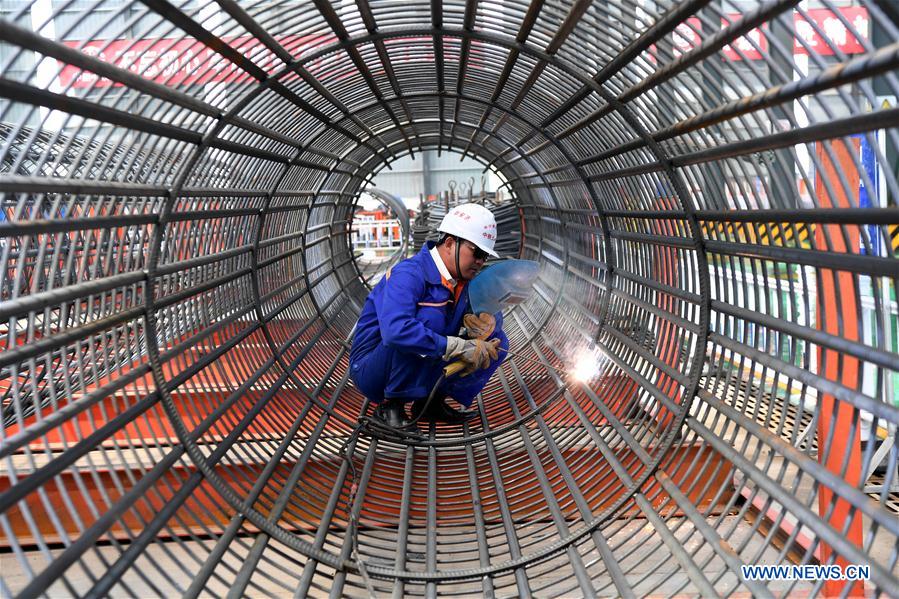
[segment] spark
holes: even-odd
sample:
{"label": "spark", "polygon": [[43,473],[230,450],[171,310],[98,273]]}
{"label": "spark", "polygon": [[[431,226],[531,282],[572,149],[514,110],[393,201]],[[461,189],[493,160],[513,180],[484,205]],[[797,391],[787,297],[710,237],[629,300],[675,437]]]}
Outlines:
{"label": "spark", "polygon": [[573,377],[578,381],[585,382],[597,375],[599,368],[599,363],[596,356],[589,353],[583,353],[576,360],[572,372]]}

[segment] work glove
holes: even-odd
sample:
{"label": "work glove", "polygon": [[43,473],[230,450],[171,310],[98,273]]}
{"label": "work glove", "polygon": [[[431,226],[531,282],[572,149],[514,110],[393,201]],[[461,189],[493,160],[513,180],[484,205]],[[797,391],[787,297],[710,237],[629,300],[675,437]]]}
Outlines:
{"label": "work glove", "polygon": [[463,322],[467,334],[470,339],[486,339],[492,335],[496,327],[496,320],[494,316],[482,311],[479,315],[469,314],[464,315]]}
{"label": "work glove", "polygon": [[447,336],[447,348],[443,356],[444,361],[448,362],[461,357],[465,349],[466,339],[454,336]]}
{"label": "work glove", "polygon": [[467,362],[468,366],[459,374],[462,378],[480,369],[486,368],[490,365],[491,361],[498,358],[500,339],[494,339],[487,341],[480,339],[469,340],[466,342],[474,346],[467,346],[463,359]]}
{"label": "work glove", "polygon": [[462,377],[479,369],[488,367],[491,360],[497,360],[500,340],[496,339],[486,341],[479,339],[466,339],[450,336],[447,340],[447,351],[444,356],[444,360],[462,359],[466,364],[466,368],[462,372]]}

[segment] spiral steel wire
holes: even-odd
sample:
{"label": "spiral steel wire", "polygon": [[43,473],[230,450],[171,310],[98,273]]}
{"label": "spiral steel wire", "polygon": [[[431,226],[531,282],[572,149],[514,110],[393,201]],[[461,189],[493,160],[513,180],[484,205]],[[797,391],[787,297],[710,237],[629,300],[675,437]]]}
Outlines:
{"label": "spiral steel wire", "polygon": [[365,284],[373,287],[388,269],[408,256],[412,229],[407,208],[401,199],[385,191],[375,188],[368,188],[364,191],[369,197],[377,201],[384,210],[388,216],[389,226],[396,226],[399,239],[399,245],[382,248],[382,256],[368,257],[362,252],[357,251],[353,254],[360,274]]}
{"label": "spiral steel wire", "polygon": [[518,206],[499,194],[491,192],[483,192],[472,197],[455,194],[450,191],[439,194],[435,200],[421,203],[420,208],[412,227],[413,248],[417,251],[429,240],[437,241],[440,237],[439,226],[448,208],[464,203],[473,202],[487,207],[495,217],[497,231],[494,251],[501,257],[518,256],[521,249],[521,214]]}
{"label": "spiral steel wire", "polygon": [[[892,0],[845,2],[662,0],[377,0],[284,2],[221,0],[0,0],[0,243],[0,395],[0,595],[22,596],[452,595],[557,596],[856,594],[899,596],[896,427],[899,422],[896,298],[899,11]],[[359,432],[356,420],[371,409],[349,379],[346,353],[366,292],[348,239],[354,204],[373,173],[405,154],[433,148],[474,156],[502,176],[521,215],[520,256],[542,264],[532,297],[505,314],[505,329],[518,356],[509,358],[477,399],[479,418],[463,427],[430,425],[419,442]],[[753,580],[741,565],[868,565],[867,581]]]}

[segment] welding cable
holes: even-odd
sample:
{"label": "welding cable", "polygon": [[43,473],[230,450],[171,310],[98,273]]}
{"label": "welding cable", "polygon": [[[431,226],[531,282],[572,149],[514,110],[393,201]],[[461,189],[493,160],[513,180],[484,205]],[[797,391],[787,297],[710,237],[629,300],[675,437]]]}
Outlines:
{"label": "welding cable", "polygon": [[406,430],[416,425],[435,396],[439,387],[446,377],[442,373],[435,383],[426,401],[425,407],[421,414],[405,426],[397,428],[391,427],[368,416],[360,416],[356,425],[337,453],[346,463],[349,471],[350,487],[345,504],[348,521],[347,537],[349,541],[351,550],[350,555],[362,578],[370,597],[375,597],[374,590],[364,562],[358,552],[358,539],[359,523],[353,508],[358,491],[358,472],[351,455],[350,448],[355,449],[355,443],[361,434],[366,431],[376,438],[380,438],[379,432],[385,436],[401,440],[405,437],[419,441],[423,439],[422,435]]}
{"label": "welding cable", "polygon": [[[368,416],[360,416],[358,423],[339,450],[339,454],[347,464],[350,476],[350,488],[345,502],[348,524],[347,536],[351,546],[351,556],[371,597],[375,596],[373,587],[365,565],[357,551],[359,526],[353,507],[358,491],[358,472],[351,455],[350,450],[364,430],[376,438],[387,437],[402,441],[404,437],[416,441],[422,440],[423,436],[410,430],[416,426],[434,399],[440,386],[446,380],[447,376],[443,371],[433,386],[419,415],[407,424],[400,427],[392,427]],[[561,374],[570,374],[568,371],[516,353],[504,348],[497,348],[510,356],[533,362],[555,370]]]}
{"label": "welding cable", "polygon": [[[436,395],[439,387],[446,379],[446,375],[442,373],[433,386],[425,402],[424,408],[421,413],[407,424],[400,427],[392,427],[369,416],[363,416],[359,418],[360,425],[374,433],[381,433],[401,439],[407,437],[416,440],[422,440],[423,436],[410,430],[416,425],[424,414]],[[380,436],[376,434],[372,436]]]}
{"label": "welding cable", "polygon": [[374,588],[364,562],[358,552],[358,539],[359,523],[353,508],[358,492],[358,472],[352,458],[350,450],[366,425],[361,420],[348,437],[339,451],[339,454],[346,463],[348,467],[350,478],[350,487],[345,504],[348,521],[347,537],[350,544],[350,556],[364,582],[370,597],[375,597]]}
{"label": "welding cable", "polygon": [[[433,400],[439,387],[446,378],[445,374],[441,374],[433,386],[421,414],[408,424],[398,428],[391,427],[368,416],[361,416],[356,426],[341,447],[338,453],[346,463],[349,471],[350,487],[345,504],[348,521],[347,537],[350,544],[350,555],[362,578],[370,597],[375,597],[375,592],[365,565],[358,552],[358,541],[359,523],[353,508],[358,491],[358,472],[351,455],[350,448],[355,449],[355,443],[363,431],[367,431],[371,433],[384,432],[399,439],[407,437],[417,440],[424,439],[421,435],[407,430],[416,425]],[[378,437],[377,433],[371,436]]]}
{"label": "welding cable", "polygon": [[[362,431],[368,431],[373,437],[382,438],[391,438],[402,441],[408,439],[414,441],[421,441],[424,437],[419,433],[411,431],[421,419],[434,399],[440,386],[447,378],[446,373],[442,373],[432,387],[421,413],[407,424],[400,427],[392,427],[370,416],[360,416],[357,426],[348,440],[341,449],[341,454],[345,454],[353,438],[358,436]],[[563,375],[571,375],[569,370],[547,364],[535,359],[526,357],[510,350],[499,347],[498,351],[504,351],[509,356],[535,363],[554,370]]]}

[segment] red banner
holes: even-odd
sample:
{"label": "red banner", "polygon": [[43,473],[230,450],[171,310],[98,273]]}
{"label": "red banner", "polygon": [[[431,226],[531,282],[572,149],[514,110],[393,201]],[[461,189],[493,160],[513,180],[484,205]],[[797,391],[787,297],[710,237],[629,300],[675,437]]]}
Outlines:
{"label": "red banner", "polygon": [[845,54],[863,53],[865,51],[860,40],[857,36],[868,39],[870,35],[869,30],[869,17],[867,9],[862,7],[848,7],[839,9],[839,14],[850,24],[848,28],[830,9],[813,9],[806,11],[809,17],[824,34],[823,38],[812,24],[799,14],[795,13],[795,24],[796,38],[794,42],[794,54],[805,54],[809,53],[799,40],[805,41],[813,53],[821,55],[835,55],[834,47]]}
{"label": "red banner", "polygon": [[[762,52],[767,52],[768,46],[767,40],[759,28],[751,30],[746,36],[739,37],[734,44],[736,51],[730,44],[723,47],[722,52],[729,60],[736,61],[746,59],[762,59]],[[692,16],[678,26],[673,34],[674,46],[674,55],[678,56],[701,44],[700,32],[702,27],[700,19]],[[728,26],[741,15],[735,13],[721,19],[721,29]],[[705,35],[711,35],[714,31],[708,31]]]}
{"label": "red banner", "polygon": [[[833,55],[835,48],[845,54],[857,54],[865,51],[859,38],[869,39],[869,18],[867,9],[862,7],[839,8],[839,14],[851,27],[846,26],[834,12],[828,9],[813,9],[806,11],[810,21],[796,11],[794,17],[796,37],[794,41],[794,54],[808,54],[800,39],[804,41],[814,53],[821,55]],[[727,59],[733,61],[762,59],[764,53],[768,53],[767,23],[761,28],[756,28],[739,38],[731,45],[725,45],[721,52]],[[691,17],[679,25],[672,34],[674,56],[678,56],[701,44],[702,23],[698,17]],[[744,15],[732,12],[721,19],[721,27],[725,28]],[[708,31],[705,35],[711,35],[714,31]]]}
{"label": "red banner", "polygon": [[[79,50],[84,53],[157,82],[173,86],[198,85],[216,82],[243,82],[253,79],[246,72],[213,50],[195,40],[162,38],[135,40],[93,40],[86,43]],[[222,39],[229,45],[248,57],[261,68],[268,71],[276,65],[283,64],[254,37],[245,36]],[[106,87],[115,84],[110,80],[68,64],[60,62],[62,69],[59,77],[61,85],[65,87],[74,82],[73,88]],[[335,36],[289,36],[279,40],[295,57],[336,41]],[[65,41],[69,47],[77,47],[83,42]],[[306,65],[311,71],[315,65]]]}
{"label": "red banner", "polygon": [[[239,67],[208,47],[193,39],[160,38],[136,40],[91,40],[79,48],[81,52],[159,83],[174,86],[197,85],[220,82],[237,83],[250,81],[252,77]],[[433,39],[430,35],[416,38],[406,37],[384,40],[393,66],[411,62],[434,62]],[[253,36],[222,38],[229,45],[267,72],[283,66],[282,62]],[[62,87],[87,88],[107,87],[120,84],[60,61],[61,70],[59,80]],[[293,56],[300,57],[338,41],[334,35],[288,36],[277,39]],[[335,57],[330,55],[309,62],[305,66],[310,73],[323,81],[333,77],[342,79],[353,74],[348,66],[338,75],[334,69]],[[444,43],[444,57],[449,60],[460,60],[461,42],[458,38],[451,38]],[[480,42],[476,41],[471,44],[468,56],[468,66],[481,63],[483,51]],[[82,42],[65,41],[66,45],[77,49]],[[375,74],[384,72],[376,69]]]}
{"label": "red banner", "polygon": [[[239,83],[249,81],[251,76],[213,50],[192,39],[179,40],[163,38],[134,40],[91,40],[78,49],[84,53],[157,82],[172,86],[197,85],[219,82]],[[846,26],[835,13],[827,9],[813,9],[806,11],[810,20],[794,12],[795,31],[794,54],[808,54],[800,39],[816,54],[833,56],[835,48],[847,55],[865,52],[860,39],[869,38],[869,17],[867,9],[860,7],[839,8],[840,15],[851,27]],[[722,49],[721,54],[732,61],[761,59],[768,50],[768,41],[761,29],[756,28]],[[247,57],[264,70],[269,71],[282,63],[260,42],[249,36],[222,39]],[[397,39],[386,42],[394,62],[434,61],[433,54],[422,54],[414,45],[431,43],[431,37]],[[61,62],[60,83],[63,87],[85,88],[114,86],[113,81]],[[701,44],[700,32],[702,26],[699,18],[693,17],[680,24],[672,34],[675,57]],[[299,56],[337,41],[335,36],[285,36],[277,40],[295,56]],[[314,75],[327,70],[326,57],[306,66]],[[720,19],[722,29],[739,19],[742,15],[734,12]],[[455,43],[446,47],[448,59],[458,55]],[[83,42],[65,41],[66,45],[77,49]]]}

